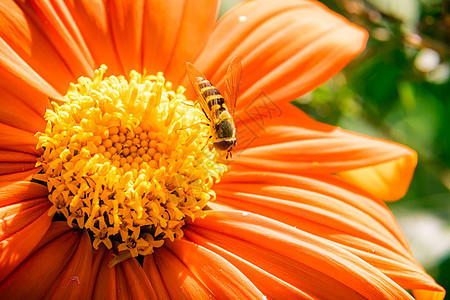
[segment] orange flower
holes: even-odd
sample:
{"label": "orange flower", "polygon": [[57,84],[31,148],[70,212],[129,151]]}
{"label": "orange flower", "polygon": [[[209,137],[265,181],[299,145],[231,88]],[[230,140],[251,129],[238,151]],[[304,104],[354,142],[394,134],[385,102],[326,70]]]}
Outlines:
{"label": "orange flower", "polygon": [[[415,261],[405,237],[383,200],[396,200],[406,193],[417,159],[416,152],[401,145],[352,133],[314,121],[288,103],[327,80],[364,49],[367,33],[316,2],[307,0],[249,1],[231,10],[215,24],[219,4],[213,1],[11,1],[0,1],[0,127],[3,133],[0,138],[0,294],[6,299],[29,298],[104,298],[157,299],[206,298],[368,298],[373,299],[412,298],[404,289],[412,290],[416,297],[442,299],[446,293]],[[190,88],[185,77],[185,63],[190,60],[222,91],[227,64],[234,55],[242,60],[243,76],[234,119],[238,130],[236,151],[225,167],[220,161],[220,152],[205,146],[207,127],[197,123],[206,120],[199,110],[184,103],[195,98],[192,90],[172,89],[179,84]],[[67,101],[51,106],[49,98]]]}

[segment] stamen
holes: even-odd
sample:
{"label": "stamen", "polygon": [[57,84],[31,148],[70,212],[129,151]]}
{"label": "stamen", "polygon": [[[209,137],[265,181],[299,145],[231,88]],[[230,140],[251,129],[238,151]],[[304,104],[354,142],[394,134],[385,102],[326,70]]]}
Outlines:
{"label": "stamen", "polygon": [[106,65],[96,69],[94,79],[80,77],[77,84],[71,84],[62,105],[52,102],[53,110],[47,110],[45,116],[47,123],[45,132],[36,134],[39,139],[37,147],[44,150],[36,165],[43,167],[41,173],[36,175],[35,179],[46,182],[49,192],[49,200],[54,204],[48,214],[63,216],[69,225],[88,229],[95,249],[102,244],[119,252],[113,264],[128,258],[152,253],[155,247],[161,247],[166,239],[172,240],[183,237],[182,227],[186,217],[193,219],[204,216],[204,209],[208,202],[215,199],[215,193],[211,189],[213,183],[218,181],[226,170],[226,166],[217,162],[220,156],[213,147],[202,147],[207,143],[210,130],[208,126],[203,125],[207,121],[202,111],[192,105],[186,105],[183,86],[173,92],[171,82],[166,82],[162,74],[143,76],[133,70],[128,81],[122,76],[104,77]]}

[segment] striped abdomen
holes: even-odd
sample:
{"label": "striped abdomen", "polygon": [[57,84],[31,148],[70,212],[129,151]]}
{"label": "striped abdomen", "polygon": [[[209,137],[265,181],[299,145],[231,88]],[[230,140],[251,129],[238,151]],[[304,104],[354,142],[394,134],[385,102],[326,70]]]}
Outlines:
{"label": "striped abdomen", "polygon": [[206,102],[211,112],[214,112],[220,115],[220,112],[226,110],[225,100],[224,99],[218,90],[213,86],[211,84],[208,80],[204,79],[198,83],[198,87],[201,95]]}

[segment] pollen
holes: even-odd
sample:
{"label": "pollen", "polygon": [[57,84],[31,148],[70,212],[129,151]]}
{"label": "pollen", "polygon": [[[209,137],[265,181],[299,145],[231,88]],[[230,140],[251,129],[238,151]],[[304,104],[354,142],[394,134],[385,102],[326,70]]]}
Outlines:
{"label": "pollen", "polygon": [[142,75],[132,70],[127,80],[124,76],[105,76],[106,66],[102,65],[96,72],[93,79],[80,77],[76,84],[72,83],[63,99],[63,104],[52,103],[53,109],[46,111],[45,116],[47,123],[45,132],[37,132],[38,141],[37,148],[42,150],[42,155],[36,163],[43,168],[34,180],[47,184],[49,199],[53,205],[48,213],[56,219],[65,219],[69,226],[88,230],[95,250],[102,244],[117,251],[117,263],[126,258],[150,254],[168,240],[172,241],[183,236],[182,228],[187,218],[194,219],[203,217],[209,201],[215,200],[213,184],[219,181],[227,167],[219,162],[220,154],[213,147],[207,147],[210,128],[204,125],[207,121],[201,110],[187,101],[182,86],[174,90],[171,83],[166,81],[161,72],[156,75]]}

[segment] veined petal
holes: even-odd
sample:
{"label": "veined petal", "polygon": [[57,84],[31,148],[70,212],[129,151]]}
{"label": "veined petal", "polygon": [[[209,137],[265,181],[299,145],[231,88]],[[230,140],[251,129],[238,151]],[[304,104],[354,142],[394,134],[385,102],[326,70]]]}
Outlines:
{"label": "veined petal", "polygon": [[[76,252],[81,238],[80,232],[73,230],[69,230],[51,239],[44,236],[36,248],[38,249],[24,261],[20,265],[9,277],[0,284],[0,294],[7,299],[19,299],[28,298],[41,299],[53,292],[56,287],[55,283],[65,279],[61,278],[64,270]],[[88,282],[84,282],[84,284],[80,284],[77,288],[86,289]],[[59,223],[53,223],[51,227],[59,227]],[[56,231],[49,231],[47,235],[53,235]],[[59,222],[66,228],[67,224],[64,222]],[[24,278],[27,278],[27,284],[24,284]]]}
{"label": "veined petal", "polygon": [[26,153],[38,156],[40,154],[36,148],[37,140],[32,133],[0,123],[0,132],[3,132],[0,136],[0,150],[9,151],[14,151],[19,152]]}
{"label": "veined petal", "polygon": [[[281,297],[284,299],[314,299],[314,297],[303,290],[301,286],[297,287],[285,281],[281,278],[277,277],[278,274],[273,275],[271,270],[267,271],[264,265],[252,262],[244,257],[234,254],[232,249],[225,250],[225,249],[218,246],[213,243],[208,239],[190,230],[186,232],[189,239],[206,248],[225,259],[230,263],[236,267],[250,279],[268,299],[275,299]],[[250,248],[249,250],[254,250]]]}
{"label": "veined petal", "polygon": [[143,22],[144,0],[139,0],[137,1],[109,1],[109,15],[111,20],[110,24],[115,43],[115,47],[119,56],[123,71],[127,74],[132,70],[142,70],[142,40]]}
{"label": "veined petal", "polygon": [[339,176],[348,182],[360,187],[377,197],[386,201],[394,201],[403,197],[407,191],[414,173],[415,166],[417,165],[417,155],[415,151],[407,147],[396,144],[397,147],[403,147],[403,150],[409,151],[409,154],[396,158],[386,162],[353,170],[345,171],[339,173]]}
{"label": "veined petal", "polygon": [[47,198],[42,198],[46,193],[46,189],[38,184],[27,182],[22,182],[6,183],[2,182],[0,189],[0,266],[1,271],[0,275],[0,283],[24,260],[25,260],[44,235],[50,226],[51,220],[47,213],[51,205]]}
{"label": "veined petal", "polygon": [[[204,284],[191,272],[187,266],[180,261],[178,257],[164,247],[160,247],[152,255],[154,258],[155,264],[149,263],[144,264],[144,268],[148,268],[150,267],[153,269],[146,269],[146,274],[151,274],[157,272],[153,268],[156,266],[166,289],[162,294],[164,300],[168,293],[170,299],[209,299],[214,296]],[[155,289],[158,297],[160,296],[159,292]]]}
{"label": "veined petal", "polygon": [[0,175],[0,182],[17,181],[27,181],[31,180],[36,173],[40,170],[39,168],[35,168],[30,170],[13,173],[8,174]]}
{"label": "veined petal", "polygon": [[[375,199],[366,193],[329,175],[313,175],[303,176],[277,173],[273,172],[259,172],[241,170],[237,173],[231,172],[224,176],[223,181],[216,186],[216,193],[220,196],[217,202],[234,206],[237,199],[242,200],[242,205],[235,208],[244,210],[247,205],[251,206],[256,205],[267,208],[273,207],[275,212],[279,210],[289,214],[295,212],[298,222],[308,221],[304,224],[316,223],[326,228],[332,227],[342,234],[352,235],[384,246],[407,257],[411,257],[410,249],[404,235],[390,212],[382,201]],[[276,220],[283,222],[282,218]]]}
{"label": "veined petal", "polygon": [[0,85],[1,89],[6,91],[22,100],[27,105],[31,107],[38,114],[43,115],[45,109],[50,107],[48,96],[56,98],[61,95],[51,86],[37,73],[0,37]]}
{"label": "veined petal", "polygon": [[[117,267],[109,268],[109,262],[113,259],[113,255],[112,251],[106,251],[102,253],[99,267],[98,272],[95,277],[91,277],[91,281],[95,282],[93,289],[92,299],[117,299],[117,288],[116,275]],[[96,256],[97,260],[100,257]]]}
{"label": "veined petal", "polygon": [[129,259],[118,266],[123,270],[118,274],[122,274],[120,282],[128,288],[129,295],[130,295],[129,299],[158,299],[153,288],[150,284],[150,282],[145,273],[143,269],[135,259]]}
{"label": "veined petal", "polygon": [[197,278],[201,280],[215,296],[219,299],[263,299],[264,295],[256,288],[252,282],[235,267],[219,255],[200,246],[185,240],[176,240],[172,243],[167,243],[167,248],[183,262]]}
{"label": "veined petal", "polygon": [[143,269],[134,258],[126,260],[112,267],[108,266],[114,257],[112,250],[100,251],[95,257],[96,266],[99,262],[98,272],[92,275],[91,281],[95,282],[93,293],[93,299],[157,299],[154,291]]}
{"label": "veined petal", "polygon": [[19,182],[0,182],[0,268],[2,271],[0,274],[0,282],[4,280],[32,251],[46,232],[50,225],[51,219],[47,214],[51,204],[48,200],[47,195],[47,189],[42,185],[30,182],[23,181]]}
{"label": "veined petal", "polygon": [[[435,294],[436,296],[441,295],[442,299],[445,294],[445,290],[435,282],[433,278],[427,274],[416,260],[407,258],[396,254],[385,248],[363,240],[348,238],[346,242],[348,245],[343,246],[343,248],[356,255],[378,269],[406,290],[422,290],[426,294]],[[371,251],[367,251],[367,249],[372,249]],[[358,248],[363,250],[356,249]]]}
{"label": "veined petal", "polygon": [[106,250],[106,248],[104,245],[100,245],[98,250],[93,250],[93,256],[91,269],[89,283],[89,287],[87,288],[88,292],[88,296],[89,294],[92,299],[93,295],[93,291],[96,284],[96,281],[98,274],[99,269],[103,259],[104,254]]}
{"label": "veined petal", "polygon": [[[243,211],[210,211],[204,219],[198,219],[193,223],[187,226],[185,233],[187,238],[213,251],[214,246],[225,250],[257,266],[278,278],[298,288],[308,295],[318,298],[327,298],[327,293],[332,289],[334,297],[345,299],[366,298],[374,299],[411,298],[408,293],[376,269],[347,251],[328,241],[277,221]],[[191,232],[200,236],[205,240],[197,239]],[[252,279],[252,274],[247,274],[241,270],[248,278]],[[317,280],[320,280],[321,284],[317,286]],[[327,290],[323,290],[323,286],[327,286]],[[256,286],[261,289],[264,287]]]}
{"label": "veined petal", "polygon": [[200,0],[194,1],[183,1],[171,0],[169,1],[147,1],[145,6],[144,19],[144,26],[143,47],[142,51],[144,67],[148,73],[163,71],[166,77],[175,84],[179,83],[185,73],[185,65],[187,61],[193,61],[205,44],[213,28],[217,18],[219,5],[219,1]]}
{"label": "veined petal", "polygon": [[362,29],[352,24],[342,17],[334,13],[318,2],[312,1],[275,1],[267,0],[265,1],[247,1],[236,7],[223,16],[215,27],[210,39],[195,63],[196,67],[203,71],[208,78],[221,90],[225,73],[232,57],[237,56],[242,60],[243,74],[239,98],[237,104],[237,112],[246,108],[262,93],[269,95],[275,101],[290,101],[318,86],[330,78],[346,65],[349,61],[364,49],[368,34]]}
{"label": "veined petal", "polygon": [[334,174],[342,175],[345,180],[362,188],[383,200],[395,200],[404,195],[410,183],[417,160],[417,154],[408,147],[392,142],[355,133],[314,121],[298,109],[290,105],[279,105],[281,117],[272,119],[268,117],[264,121],[264,115],[253,118],[248,117],[239,124],[244,124],[237,134],[239,149],[243,150],[236,154],[234,164],[256,169],[297,174],[311,173]]}
{"label": "veined petal", "polygon": [[27,170],[31,170],[35,169],[36,160],[36,156],[31,154],[24,153],[12,151],[6,151],[0,150],[0,175],[9,174],[26,171]]}
{"label": "veined petal", "polygon": [[446,292],[444,291],[438,292],[434,292],[426,290],[413,290],[413,295],[414,295],[416,299],[422,300],[441,300],[445,298]]}
{"label": "veined petal", "polygon": [[25,228],[7,238],[0,241],[0,267],[2,271],[0,275],[0,283],[11,274],[29,255],[47,231],[51,223],[51,219],[47,215],[47,210],[38,218],[32,222]]}
{"label": "veined petal", "polygon": [[45,130],[45,121],[42,115],[39,114],[35,111],[18,97],[5,90],[2,88],[0,88],[0,94],[2,98],[2,103],[0,107],[0,123],[4,124],[27,131],[31,132],[33,134],[37,131],[41,131]]}
{"label": "veined petal", "polygon": [[157,299],[164,300],[169,300],[171,299],[162,279],[161,274],[156,264],[154,255],[147,255],[144,259],[143,268],[155,292]]}
{"label": "veined petal", "polygon": [[0,181],[0,207],[18,203],[28,200],[47,197],[48,193],[47,188],[42,185],[33,182],[25,181]]}
{"label": "veined petal", "polygon": [[74,80],[74,78],[57,52],[46,37],[35,24],[21,9],[14,1],[8,0],[0,2],[0,36],[25,63],[60,93],[64,93],[67,90],[69,82]]}
{"label": "veined petal", "polygon": [[378,269],[405,289],[427,289],[433,291],[442,291],[441,287],[429,276],[412,256],[409,246],[400,228],[384,203],[372,197],[363,191],[333,176],[301,176],[276,173],[247,171],[231,172],[224,176],[223,181],[216,186],[217,199],[212,206],[217,203],[235,209],[244,210],[274,219],[334,242],[344,249],[356,255]]}
{"label": "veined petal", "polygon": [[[108,65],[108,71],[112,74],[125,74],[118,57],[111,28],[111,17],[109,13],[108,5],[107,1],[77,0],[66,0],[65,3],[73,18],[94,61],[94,66],[98,67],[102,64]],[[135,3],[133,1],[128,3]]]}
{"label": "veined petal", "polygon": [[0,222],[1,226],[0,231],[0,238],[3,240],[13,235],[29,225],[45,213],[47,212],[51,205],[47,198],[38,198],[11,205],[5,206],[0,207]]}
{"label": "veined petal", "polygon": [[88,299],[90,296],[88,287],[90,283],[90,276],[92,265],[93,256],[92,249],[92,245],[87,231],[83,231],[79,243],[76,247],[76,251],[63,271],[59,278],[54,284],[54,291],[51,296],[54,299]]}
{"label": "veined petal", "polygon": [[22,4],[24,11],[28,14],[36,14],[39,18],[39,26],[56,49],[75,78],[82,76],[93,76],[94,62],[86,44],[74,19],[71,15],[69,10],[63,1],[53,2],[34,0],[30,2],[31,8],[26,4]]}

